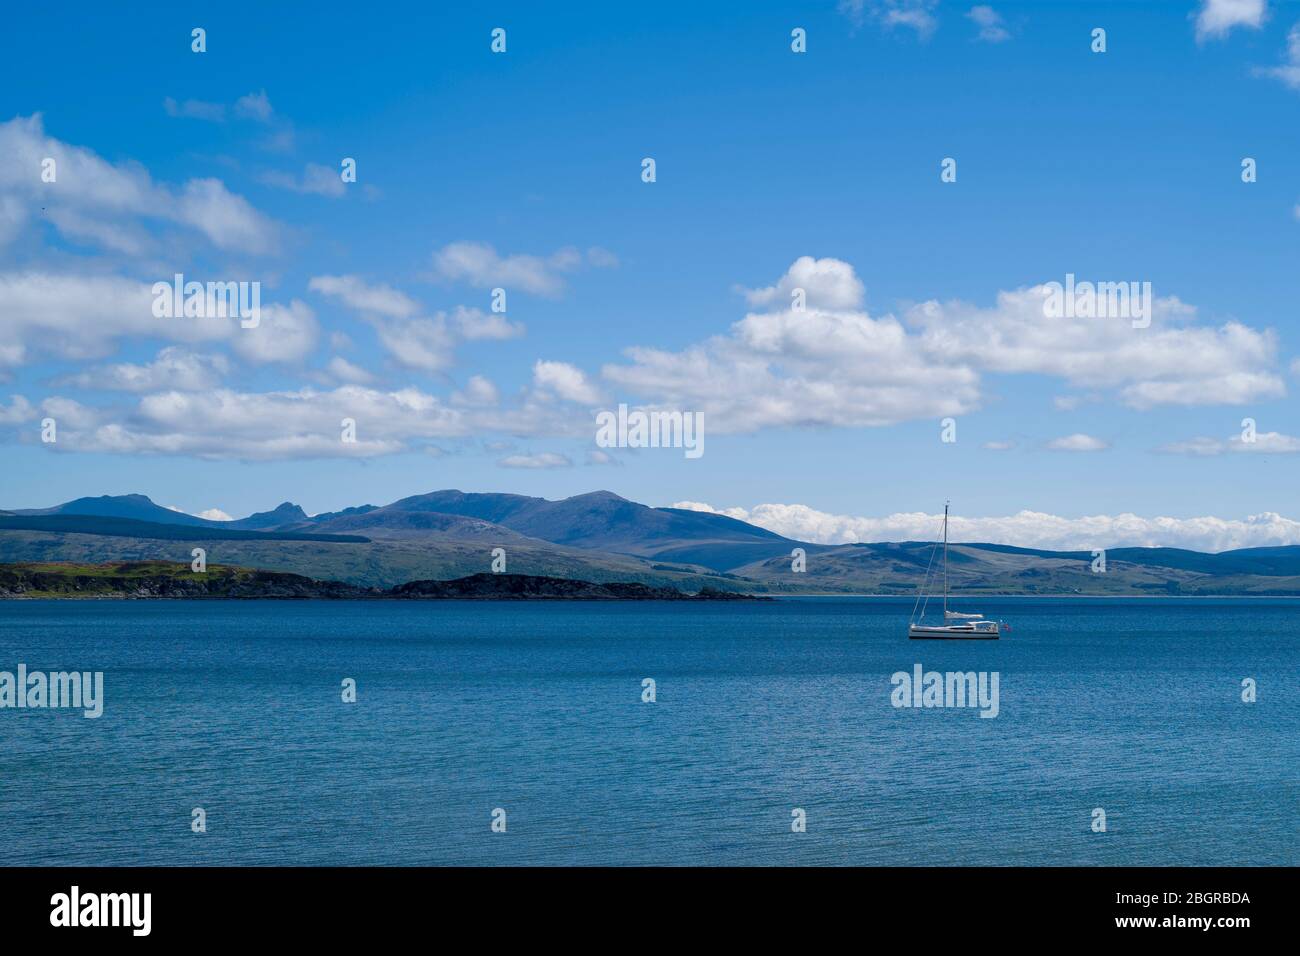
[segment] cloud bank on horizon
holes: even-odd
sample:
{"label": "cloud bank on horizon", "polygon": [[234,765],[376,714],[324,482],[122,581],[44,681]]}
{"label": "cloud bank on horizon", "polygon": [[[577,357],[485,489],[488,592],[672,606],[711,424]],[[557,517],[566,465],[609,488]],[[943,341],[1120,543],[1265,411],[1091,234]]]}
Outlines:
{"label": "cloud bank on horizon", "polygon": [[[1271,512],[1235,520],[1209,516],[1182,519],[1171,517],[1148,518],[1132,514],[1100,515],[1070,518],[1024,510],[1014,515],[975,518],[952,515],[948,523],[951,543],[993,543],[1048,550],[1085,551],[1095,548],[1140,547],[1167,547],[1209,552],[1300,544],[1300,522]],[[668,507],[720,514],[747,522],[793,539],[822,544],[839,544],[936,540],[943,514],[914,513],[872,517],[829,514],[800,504],[761,504],[748,509],[739,507],[715,508],[707,503],[682,501]]]}

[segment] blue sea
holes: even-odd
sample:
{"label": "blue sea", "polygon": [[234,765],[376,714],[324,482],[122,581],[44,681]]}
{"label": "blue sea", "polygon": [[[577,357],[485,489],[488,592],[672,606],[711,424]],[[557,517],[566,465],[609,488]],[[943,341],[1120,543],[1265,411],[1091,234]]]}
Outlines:
{"label": "blue sea", "polygon": [[[37,864],[853,864],[1215,865],[1300,864],[1300,602],[1281,600],[982,599],[969,605],[1013,624],[1000,642],[908,642],[909,599],[806,598],[760,603],[633,603],[0,601],[0,669],[103,671],[106,703],[98,720],[67,710],[0,709],[0,865]],[[972,708],[898,708],[891,703],[892,673],[924,670],[998,672],[1000,708],[993,719]],[[207,832],[191,831],[193,808],[204,808]],[[356,680],[356,703],[342,702],[343,679]],[[655,680],[656,702],[642,702],[644,678]],[[794,809],[806,814],[806,832],[791,832]],[[1245,678],[1255,680],[1257,700],[1242,701]],[[497,808],[505,811],[505,833],[490,826]],[[1105,811],[1106,831],[1092,829],[1097,808]]]}

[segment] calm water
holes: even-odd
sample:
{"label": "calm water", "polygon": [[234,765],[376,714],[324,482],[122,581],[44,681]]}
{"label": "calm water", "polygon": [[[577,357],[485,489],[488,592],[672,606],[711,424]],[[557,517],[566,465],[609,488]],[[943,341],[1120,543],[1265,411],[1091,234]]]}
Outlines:
{"label": "calm water", "polygon": [[[251,602],[0,602],[0,670],[103,670],[108,700],[98,721],[71,711],[0,711],[0,864],[1300,864],[1300,602],[983,599],[978,607],[1015,625],[1002,641],[967,645],[905,640],[910,601],[825,598],[748,605]],[[984,720],[972,709],[894,709],[889,675],[920,662],[928,669],[1000,672],[1000,715]],[[357,679],[359,702],[340,702],[342,678]],[[190,832],[193,807],[207,809],[208,833]],[[641,703],[641,678],[657,680],[658,702]],[[807,833],[790,833],[793,807],[807,810]],[[1243,677],[1258,681],[1258,702],[1241,702]],[[1094,807],[1107,811],[1107,833],[1090,832]],[[495,807],[507,810],[507,833],[490,832]]]}

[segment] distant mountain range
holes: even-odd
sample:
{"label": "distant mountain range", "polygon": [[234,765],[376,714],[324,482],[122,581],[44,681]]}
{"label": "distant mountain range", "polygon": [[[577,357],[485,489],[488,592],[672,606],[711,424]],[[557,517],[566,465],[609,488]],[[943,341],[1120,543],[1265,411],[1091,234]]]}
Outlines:
{"label": "distant mountain range", "polygon": [[[797,541],[741,521],[711,513],[645,506],[604,490],[555,501],[518,495],[446,490],[410,497],[382,506],[367,505],[311,516],[291,501],[235,521],[211,521],[160,506],[144,495],[85,497],[50,508],[0,511],[0,562],[187,561],[192,547],[204,547],[211,562],[293,573],[365,587],[392,587],[409,581],[458,578],[490,569],[493,548],[505,548],[508,572],[602,582],[627,581],[694,591],[711,586],[758,593],[914,593],[931,557],[933,542],[826,545]],[[1212,554],[1170,548],[1117,548],[1106,552],[1106,573],[1093,573],[1091,551],[1062,552],[964,542],[949,547],[951,584],[955,593],[1162,595],[1300,595],[1300,546],[1244,549]],[[792,552],[800,547],[806,555],[806,572],[792,570]]]}

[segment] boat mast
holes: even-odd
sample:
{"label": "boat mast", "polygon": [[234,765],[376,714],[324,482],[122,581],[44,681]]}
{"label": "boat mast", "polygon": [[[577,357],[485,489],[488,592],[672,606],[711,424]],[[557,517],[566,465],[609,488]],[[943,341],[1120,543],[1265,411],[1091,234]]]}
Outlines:
{"label": "boat mast", "polygon": [[945,501],[945,513],[943,529],[944,563],[944,619],[947,620],[948,606],[948,522],[949,502]]}

